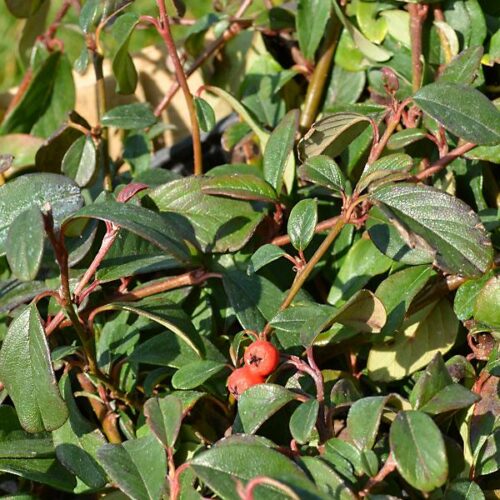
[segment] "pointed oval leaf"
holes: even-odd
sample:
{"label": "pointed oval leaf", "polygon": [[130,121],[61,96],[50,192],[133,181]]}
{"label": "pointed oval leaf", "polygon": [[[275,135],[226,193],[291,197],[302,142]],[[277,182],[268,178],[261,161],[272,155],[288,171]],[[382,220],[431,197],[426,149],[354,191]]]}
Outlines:
{"label": "pointed oval leaf", "polygon": [[448,465],[445,446],[440,430],[430,417],[424,413],[417,411],[399,412],[390,429],[389,439],[391,449],[398,471],[410,485],[424,492],[429,492],[445,483],[448,475]]}
{"label": "pointed oval leaf", "polygon": [[[408,155],[400,153],[395,153],[381,158],[376,161],[365,169],[360,178],[356,187],[356,192],[361,192],[368,187],[372,187],[374,185],[379,185],[389,180],[399,180],[407,177],[406,173],[410,171],[413,166],[413,159]],[[401,175],[396,177],[393,175],[397,173],[401,173]]]}
{"label": "pointed oval leaf", "polygon": [[116,44],[117,48],[112,60],[112,65],[113,73],[116,79],[116,91],[121,94],[132,94],[137,86],[138,76],[134,63],[128,51],[129,44],[131,36],[139,20],[138,16],[135,13],[127,12],[117,18],[112,27],[111,34]]}
{"label": "pointed oval leaf", "polygon": [[393,342],[387,345],[375,345],[369,352],[367,367],[369,375],[373,380],[388,381],[400,379],[427,365],[437,352],[445,353],[452,347],[458,332],[458,321],[448,301],[444,299],[420,310],[406,319],[401,328],[395,333]]}
{"label": "pointed oval leaf", "polygon": [[69,417],[62,427],[56,430],[52,434],[58,460],[70,471],[77,476],[89,487],[95,489],[104,487],[107,481],[106,475],[96,458],[97,450],[106,443],[103,433],[82,416],[74,398],[69,377],[66,373],[60,380],[59,385],[69,411]]}
{"label": "pointed oval leaf", "polygon": [[345,191],[346,181],[344,175],[334,160],[324,154],[307,158],[303,165],[299,166],[298,174],[301,179],[324,186],[335,191]]}
{"label": "pointed oval leaf", "polygon": [[77,218],[92,218],[111,222],[132,232],[140,236],[162,250],[171,255],[180,261],[189,261],[191,257],[190,252],[184,242],[182,235],[179,234],[177,226],[157,213],[140,206],[116,202],[112,200],[106,200],[106,201],[89,205],[74,213],[69,220],[73,220]]}
{"label": "pointed oval leaf", "polygon": [[17,216],[33,206],[40,208],[44,207],[47,203],[51,205],[55,229],[58,230],[63,219],[77,210],[83,205],[83,199],[77,185],[66,177],[54,174],[40,174],[36,173],[20,176],[0,187],[0,255],[5,254],[8,229]]}
{"label": "pointed oval leaf", "polygon": [[436,264],[447,271],[465,276],[474,276],[482,274],[490,266],[492,259],[492,249],[490,240],[477,215],[462,201],[442,191],[426,186],[407,184],[381,186],[372,193],[372,199],[388,206],[395,217],[408,227],[410,231],[424,239],[427,244],[436,250]]}
{"label": "pointed oval leaf", "polygon": [[52,431],[62,426],[68,417],[68,410],[62,398],[58,389],[50,358],[50,354],[44,330],[36,306],[31,304],[11,322],[0,352],[0,379],[4,384],[6,389],[16,408],[21,425],[29,432]]}
{"label": "pointed oval leaf", "polygon": [[101,119],[101,124],[106,127],[114,127],[128,130],[145,128],[150,127],[156,123],[157,119],[153,113],[150,106],[144,103],[134,103],[115,107],[105,113]]}
{"label": "pointed oval leaf", "polygon": [[383,410],[388,398],[387,396],[373,396],[360,399],[353,404],[349,412],[347,420],[347,431],[350,438],[355,445],[361,450],[371,449],[375,443],[376,438]]}
{"label": "pointed oval leaf", "polygon": [[183,390],[192,389],[198,387],[214,376],[221,372],[226,366],[226,364],[220,362],[208,360],[202,360],[187,364],[180,368],[174,375],[171,382],[174,388]]}
{"label": "pointed oval leaf", "polygon": [[281,247],[271,244],[265,244],[257,249],[257,251],[251,256],[249,264],[247,270],[247,274],[253,274],[261,268],[270,263],[280,258],[285,255],[285,251]]}
{"label": "pointed oval leaf", "polygon": [[425,129],[415,128],[410,129],[406,129],[391,135],[387,144],[387,149],[394,150],[401,149],[422,139],[427,136],[427,132]]}
{"label": "pointed oval leaf", "polygon": [[292,244],[298,251],[304,251],[312,240],[317,222],[317,204],[315,200],[311,199],[305,199],[296,204],[291,211],[288,221],[287,230]]}
{"label": "pointed oval leaf", "polygon": [[299,406],[293,413],[290,419],[289,425],[291,434],[299,444],[306,444],[310,439],[314,429],[319,410],[319,402],[315,399],[310,399]]}
{"label": "pointed oval leaf", "polygon": [[274,384],[260,384],[249,388],[240,397],[238,403],[238,414],[245,432],[251,434],[255,433],[263,423],[284,406],[294,399],[293,393],[284,387]]}
{"label": "pointed oval leaf", "polygon": [[204,99],[195,96],[194,101],[197,116],[200,127],[204,132],[208,132],[213,129],[216,123],[216,118],[215,113],[211,105]]}
{"label": "pointed oval leaf", "polygon": [[167,448],[173,448],[178,436],[182,422],[183,414],[183,405],[180,399],[170,395],[162,398],[152,398],[147,401],[144,406],[144,415],[149,426],[162,445]]}
{"label": "pointed oval leaf", "polygon": [[266,145],[263,157],[263,170],[265,179],[275,190],[279,194],[283,185],[283,178],[289,157],[293,152],[293,147],[298,127],[298,117],[299,115],[297,110],[291,110],[283,119],[273,131]]}
{"label": "pointed oval leaf", "polygon": [[233,198],[245,200],[272,202],[277,201],[277,195],[275,189],[264,180],[254,175],[246,174],[239,174],[235,175],[218,175],[205,179],[202,188],[202,192],[206,194],[227,196]]}
{"label": "pointed oval leaf", "polygon": [[481,59],[484,53],[484,50],[482,46],[476,46],[474,47],[470,47],[455,56],[446,66],[438,79],[439,82],[444,82],[467,85],[472,84],[477,77],[481,66]]}
{"label": "pointed oval leaf", "polygon": [[6,256],[13,275],[17,278],[21,280],[27,281],[35,279],[41,263],[44,247],[45,234],[43,218],[38,206],[33,206],[16,217],[9,229],[6,244]]}
{"label": "pointed oval leaf", "polygon": [[314,61],[315,53],[323,36],[330,12],[330,3],[322,0],[299,0],[297,7],[297,14],[296,18],[297,30],[297,35],[300,49],[305,58],[310,61]]}
{"label": "pointed oval leaf", "polygon": [[413,98],[415,102],[421,109],[439,122],[448,130],[457,136],[479,145],[494,145],[500,143],[500,112],[487,97],[477,90],[469,86],[447,83],[436,82],[425,86],[415,94]]}
{"label": "pointed oval leaf", "polygon": [[488,280],[477,296],[474,307],[474,319],[491,327],[492,328],[500,328],[500,276],[495,276]]}
{"label": "pointed oval leaf", "polygon": [[341,112],[329,115],[315,123],[300,142],[299,147],[301,158],[304,160],[311,157],[320,155],[324,153],[332,157],[338,156],[345,148],[369,126],[370,122],[366,116],[359,113],[347,112]]}
{"label": "pointed oval leaf", "polygon": [[142,438],[130,440],[120,444],[106,444],[98,450],[97,455],[100,462],[110,477],[125,494],[136,500],[158,500],[161,496],[164,486],[166,467],[166,460],[165,451],[160,443],[154,436],[150,435]]}
{"label": "pointed oval leaf", "polygon": [[92,136],[88,135],[79,137],[70,147],[65,154],[63,158],[61,168],[63,173],[74,180],[81,187],[86,186],[91,180],[95,172],[97,164],[97,152]]}

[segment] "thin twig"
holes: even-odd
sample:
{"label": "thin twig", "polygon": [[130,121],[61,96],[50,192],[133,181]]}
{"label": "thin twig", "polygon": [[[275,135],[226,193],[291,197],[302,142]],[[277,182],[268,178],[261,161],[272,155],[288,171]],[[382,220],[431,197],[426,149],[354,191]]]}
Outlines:
{"label": "thin twig", "polygon": [[418,91],[421,86],[423,70],[422,57],[422,32],[423,24],[427,15],[429,5],[425,4],[408,3],[408,9],[410,16],[411,55],[412,67],[412,87],[414,93]]}
{"label": "thin twig", "polygon": [[201,175],[203,172],[203,165],[200,129],[192,95],[187,82],[186,76],[179,57],[176,46],[171,33],[169,16],[166,9],[164,0],[156,0],[160,15],[160,19],[158,32],[162,36],[175,69],[177,80],[183,91],[190,118],[191,128],[193,143],[194,169],[194,175]]}
{"label": "thin twig", "polygon": [[[336,216],[329,219],[327,219],[317,224],[314,230],[315,233],[320,233],[332,228],[337,222],[340,216]],[[290,239],[289,235],[281,235],[274,238],[270,243],[279,246],[284,246],[290,244]]]}

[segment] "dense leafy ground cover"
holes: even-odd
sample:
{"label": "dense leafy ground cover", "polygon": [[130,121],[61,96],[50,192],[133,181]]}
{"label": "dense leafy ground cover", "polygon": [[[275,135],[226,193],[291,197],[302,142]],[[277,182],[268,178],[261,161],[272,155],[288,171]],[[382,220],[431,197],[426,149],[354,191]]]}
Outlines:
{"label": "dense leafy ground cover", "polygon": [[[499,213],[500,111],[500,5],[495,0],[391,1],[348,0],[244,1],[181,1],[6,0],[19,57],[13,66],[13,39],[1,58],[14,69],[4,82],[20,81],[0,125],[0,494],[11,498],[128,497],[136,499],[399,498],[464,499],[499,498],[499,338],[500,334]],[[113,94],[134,94],[140,77],[131,54],[152,43],[164,47],[174,84],[164,86],[157,101],[111,105]],[[152,168],[166,129],[180,125],[164,118],[176,92],[183,93],[192,131],[192,151],[177,169]],[[217,126],[209,96],[231,107],[239,118],[225,128],[217,152],[227,163],[213,166],[199,136]],[[98,121],[75,112],[74,71],[94,73]],[[111,61],[115,91],[103,84],[103,61]],[[185,77],[202,69],[205,86],[191,89]],[[110,132],[119,132],[119,155],[109,155]]]}

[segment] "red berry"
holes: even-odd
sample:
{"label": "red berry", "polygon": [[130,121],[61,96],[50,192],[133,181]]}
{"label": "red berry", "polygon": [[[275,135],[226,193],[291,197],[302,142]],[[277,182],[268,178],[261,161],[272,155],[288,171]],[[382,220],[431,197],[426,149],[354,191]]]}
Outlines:
{"label": "red berry", "polygon": [[244,391],[253,386],[264,382],[265,378],[251,370],[246,366],[244,366],[233,371],[231,375],[228,377],[227,384],[228,389],[231,394],[237,399]]}
{"label": "red berry", "polygon": [[278,367],[280,355],[278,349],[270,342],[263,340],[259,340],[252,343],[246,350],[244,354],[244,361],[246,366],[255,373],[256,373],[262,376],[266,376],[273,372]]}

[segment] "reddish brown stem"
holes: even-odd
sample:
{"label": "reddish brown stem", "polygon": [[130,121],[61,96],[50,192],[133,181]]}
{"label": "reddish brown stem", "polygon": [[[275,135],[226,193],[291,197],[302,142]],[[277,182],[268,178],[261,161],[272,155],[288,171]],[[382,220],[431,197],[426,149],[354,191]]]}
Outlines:
{"label": "reddish brown stem", "polygon": [[422,57],[422,32],[423,24],[426,18],[428,10],[428,5],[424,4],[408,3],[408,9],[410,16],[411,53],[412,59],[412,85],[414,94],[421,87],[423,70]]}
{"label": "reddish brown stem", "polygon": [[360,496],[367,496],[372,488],[377,484],[381,482],[392,472],[396,469],[396,464],[393,458],[392,453],[390,453],[384,465],[377,474],[377,475],[369,479],[364,489],[360,494]]}
{"label": "reddish brown stem", "polygon": [[413,177],[413,181],[421,181],[439,172],[454,160],[474,148],[476,144],[468,142],[457,147],[441,158],[428,168]]}
{"label": "reddish brown stem", "polygon": [[[332,228],[339,220],[340,216],[336,216],[325,220],[319,223],[315,228],[314,233],[320,233]],[[278,246],[284,246],[290,244],[290,237],[287,235],[282,235],[274,238],[271,243]]]}

